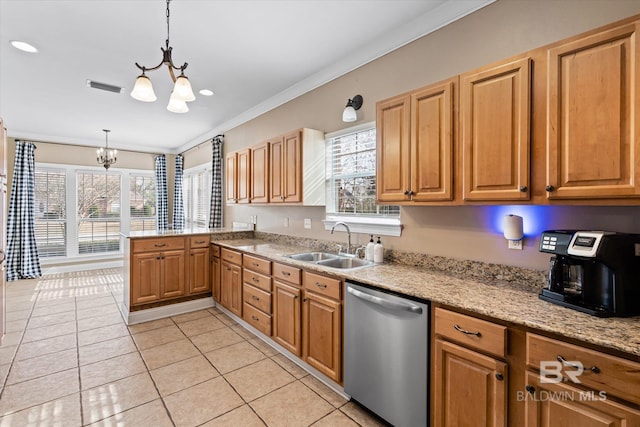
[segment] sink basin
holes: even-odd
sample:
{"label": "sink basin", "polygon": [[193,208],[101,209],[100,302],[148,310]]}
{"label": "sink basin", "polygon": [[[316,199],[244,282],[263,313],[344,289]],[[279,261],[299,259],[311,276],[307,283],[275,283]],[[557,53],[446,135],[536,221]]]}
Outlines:
{"label": "sink basin", "polygon": [[325,260],[317,262],[318,265],[342,269],[350,269],[372,265],[372,262],[357,258],[347,257],[337,257],[337,258]]}
{"label": "sink basin", "polygon": [[327,260],[334,259],[338,258],[338,255],[324,252],[309,252],[305,253],[301,253],[286,256],[294,260],[314,262],[323,260]]}

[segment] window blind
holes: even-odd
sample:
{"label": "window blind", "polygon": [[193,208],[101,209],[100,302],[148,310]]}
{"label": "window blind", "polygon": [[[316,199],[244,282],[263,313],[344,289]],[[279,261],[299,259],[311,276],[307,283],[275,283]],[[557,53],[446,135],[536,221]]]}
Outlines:
{"label": "window blind", "polygon": [[48,169],[38,169],[35,173],[35,227],[36,241],[39,255],[43,258],[54,257],[66,257],[66,234],[67,223],[66,206],[66,175],[64,170]]}
{"label": "window blind", "polygon": [[156,189],[155,180],[152,175],[134,175],[130,175],[130,231],[144,231],[155,230],[157,217],[156,212]]}
{"label": "window blind", "polygon": [[120,176],[102,173],[86,172],[77,172],[78,218],[78,254],[84,254],[118,252],[120,248]]}

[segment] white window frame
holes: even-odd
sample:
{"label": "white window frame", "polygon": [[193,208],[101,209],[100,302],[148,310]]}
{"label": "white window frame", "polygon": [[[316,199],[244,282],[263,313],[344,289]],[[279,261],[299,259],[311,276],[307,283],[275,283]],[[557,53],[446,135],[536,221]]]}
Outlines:
{"label": "white window frame", "polygon": [[331,230],[337,222],[343,222],[347,224],[352,232],[368,234],[391,236],[400,236],[402,231],[401,211],[399,217],[394,217],[371,215],[342,215],[333,211],[335,197],[334,190],[332,183],[332,177],[333,171],[330,141],[334,138],[375,128],[375,122],[368,122],[324,135],[327,146],[326,154],[326,175],[325,186],[327,191],[325,220],[323,220],[325,230]]}
{"label": "white window frame", "polygon": [[[203,227],[208,228],[210,220],[211,186],[212,176],[212,165],[207,163],[183,170],[183,198],[185,218],[185,228]],[[191,188],[187,189],[192,198],[195,193],[193,190],[193,181],[192,177],[203,172],[207,174],[207,183],[208,188],[205,194],[206,219],[204,225],[194,223],[194,215],[193,206],[187,206],[191,201],[186,197],[187,185],[186,186],[187,180]]]}

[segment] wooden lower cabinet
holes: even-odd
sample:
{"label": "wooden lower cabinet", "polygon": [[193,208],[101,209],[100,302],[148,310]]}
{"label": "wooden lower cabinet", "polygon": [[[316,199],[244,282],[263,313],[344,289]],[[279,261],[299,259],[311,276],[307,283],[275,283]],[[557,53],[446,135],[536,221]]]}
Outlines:
{"label": "wooden lower cabinet", "polygon": [[161,265],[161,298],[173,298],[185,295],[185,254],[183,250],[178,250],[174,251],[162,252]]}
{"label": "wooden lower cabinet", "polygon": [[434,376],[432,393],[434,426],[460,427],[465,426],[489,426],[498,427],[507,425],[507,367],[506,363],[480,353],[440,339],[435,339],[433,371]]}
{"label": "wooden lower cabinet", "polygon": [[242,316],[242,268],[239,266],[226,261],[222,261],[221,266],[220,302],[222,305],[233,313],[240,317]]}
{"label": "wooden lower cabinet", "polygon": [[213,298],[216,302],[220,302],[221,271],[220,247],[216,245],[211,245],[210,252],[210,277],[212,293]]}
{"label": "wooden lower cabinet", "polygon": [[183,296],[185,293],[185,257],[183,249],[173,251],[136,254],[132,256],[131,277],[131,283],[136,284],[131,289],[131,305],[150,303],[163,299]]}
{"label": "wooden lower cabinet", "polygon": [[302,358],[309,364],[325,375],[337,382],[342,381],[342,306],[340,302],[305,291],[303,299],[302,330],[302,339],[303,347]]}
{"label": "wooden lower cabinet", "polygon": [[205,248],[196,248],[190,250],[189,263],[189,293],[192,294],[207,292],[211,290],[210,274],[209,247]]}
{"label": "wooden lower cabinet", "polygon": [[273,338],[276,342],[295,355],[301,356],[302,343],[301,342],[301,296],[302,290],[298,287],[286,284],[280,281],[274,281],[273,288]]}

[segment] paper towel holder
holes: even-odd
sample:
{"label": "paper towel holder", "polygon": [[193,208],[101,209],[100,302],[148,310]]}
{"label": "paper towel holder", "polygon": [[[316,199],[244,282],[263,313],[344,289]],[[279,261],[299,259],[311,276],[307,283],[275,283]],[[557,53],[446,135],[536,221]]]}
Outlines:
{"label": "paper towel holder", "polygon": [[522,244],[524,236],[523,231],[523,219],[521,216],[510,214],[504,216],[503,221],[503,233],[504,237],[508,240],[508,244],[510,249],[517,249],[522,250]]}

